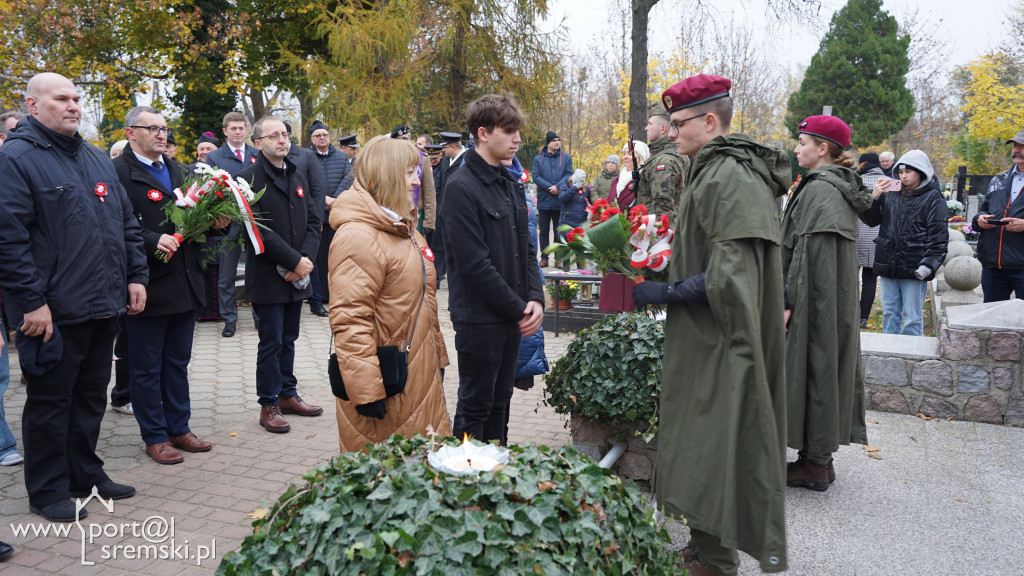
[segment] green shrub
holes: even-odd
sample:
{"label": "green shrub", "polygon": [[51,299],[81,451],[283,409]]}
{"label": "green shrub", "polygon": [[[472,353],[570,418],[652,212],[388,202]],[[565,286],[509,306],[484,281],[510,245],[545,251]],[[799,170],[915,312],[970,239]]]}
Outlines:
{"label": "green shrub", "polygon": [[611,316],[578,333],[563,356],[555,363],[545,381],[545,401],[559,413],[583,417],[592,420],[608,420],[623,424],[644,420],[649,422],[656,428],[664,339],[664,321],[655,319],[641,311]]}
{"label": "green shrub", "polygon": [[[570,447],[511,446],[509,466],[474,477],[456,477],[439,473],[427,464],[426,455],[436,445],[419,435],[409,439],[394,436],[364,453],[345,454],[306,474],[304,488],[289,487],[265,518],[254,522],[254,534],[245,538],[239,551],[226,555],[216,574],[390,575],[405,574],[451,576],[469,575],[572,574],[683,574],[678,554],[668,552],[669,535],[658,527],[634,483],[622,481]],[[450,437],[443,443],[459,444]]]}

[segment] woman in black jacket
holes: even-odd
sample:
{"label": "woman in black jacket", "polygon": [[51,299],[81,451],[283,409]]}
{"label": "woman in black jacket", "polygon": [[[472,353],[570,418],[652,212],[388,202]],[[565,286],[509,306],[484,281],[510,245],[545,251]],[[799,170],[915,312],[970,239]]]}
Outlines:
{"label": "woman in black jacket", "polygon": [[872,193],[874,201],[871,207],[860,215],[860,219],[870,227],[881,226],[876,243],[873,271],[880,278],[883,307],[883,331],[888,334],[923,335],[922,311],[927,290],[927,281],[932,279],[947,253],[948,233],[945,204],[930,162],[925,153],[919,150],[912,150],[900,158],[895,167],[900,178],[899,182],[882,177],[876,181]]}

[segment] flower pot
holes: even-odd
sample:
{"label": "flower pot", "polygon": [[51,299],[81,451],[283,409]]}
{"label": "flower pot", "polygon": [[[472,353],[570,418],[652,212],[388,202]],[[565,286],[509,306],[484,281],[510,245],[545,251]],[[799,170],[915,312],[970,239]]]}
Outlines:
{"label": "flower pot", "polygon": [[571,300],[558,300],[558,304],[557,305],[559,310],[567,310],[572,308],[572,305]]}

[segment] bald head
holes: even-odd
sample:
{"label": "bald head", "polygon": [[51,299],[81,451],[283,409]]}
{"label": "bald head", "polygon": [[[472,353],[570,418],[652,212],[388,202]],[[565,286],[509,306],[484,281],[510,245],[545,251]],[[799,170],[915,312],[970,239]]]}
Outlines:
{"label": "bald head", "polygon": [[70,79],[55,73],[41,73],[30,79],[26,88],[26,106],[32,116],[45,126],[53,131],[70,136],[76,134],[79,128],[81,117],[81,110],[79,105],[80,97],[77,89]]}

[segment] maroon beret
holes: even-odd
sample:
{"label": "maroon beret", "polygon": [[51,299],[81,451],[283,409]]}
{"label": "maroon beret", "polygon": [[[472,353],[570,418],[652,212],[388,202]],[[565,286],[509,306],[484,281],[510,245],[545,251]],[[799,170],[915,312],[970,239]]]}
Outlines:
{"label": "maroon beret", "polygon": [[799,132],[826,139],[838,145],[844,149],[850,145],[851,139],[851,130],[849,126],[839,118],[834,116],[817,115],[806,118],[799,126]]}
{"label": "maroon beret", "polygon": [[731,87],[731,81],[723,77],[705,74],[700,74],[688,78],[671,86],[662,93],[662,102],[666,111],[670,113],[720,98],[729,96],[729,91]]}

